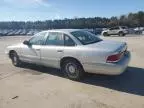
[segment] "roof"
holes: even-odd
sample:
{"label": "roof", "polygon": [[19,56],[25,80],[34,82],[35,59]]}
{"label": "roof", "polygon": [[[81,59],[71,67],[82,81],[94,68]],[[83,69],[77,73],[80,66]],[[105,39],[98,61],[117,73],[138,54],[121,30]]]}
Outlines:
{"label": "roof", "polygon": [[53,32],[63,32],[68,33],[76,31],[80,31],[82,29],[53,29],[51,30],[46,30],[44,31]]}

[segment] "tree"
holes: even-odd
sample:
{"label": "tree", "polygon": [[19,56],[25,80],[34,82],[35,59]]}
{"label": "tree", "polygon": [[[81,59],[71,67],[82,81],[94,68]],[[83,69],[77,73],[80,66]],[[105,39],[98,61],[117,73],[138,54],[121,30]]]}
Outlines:
{"label": "tree", "polygon": [[0,29],[42,29],[40,30],[47,29],[54,29],[71,28],[81,29],[86,28],[102,28],[114,26],[118,26],[118,25],[131,27],[144,26],[144,12],[142,11],[140,11],[136,13],[130,13],[127,15],[121,15],[120,17],[116,17],[114,16],[110,18],[95,17],[93,18],[76,18],[72,19],[54,20],[38,21],[32,22],[33,21],[23,22],[22,21],[20,22],[13,21],[9,22],[0,22]]}

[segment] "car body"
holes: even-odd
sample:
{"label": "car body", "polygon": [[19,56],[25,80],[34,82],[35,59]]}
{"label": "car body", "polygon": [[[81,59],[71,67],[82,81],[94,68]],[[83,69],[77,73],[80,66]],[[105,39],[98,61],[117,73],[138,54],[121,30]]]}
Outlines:
{"label": "car body", "polygon": [[134,27],[135,34],[142,34],[143,30],[144,32],[144,27],[136,27],[135,29]]}
{"label": "car body", "polygon": [[[70,71],[70,75],[68,75],[67,76],[71,79],[77,80],[81,78],[82,77],[84,72],[103,74],[110,75],[118,75],[124,72],[127,67],[130,60],[130,53],[127,49],[127,44],[124,42],[120,42],[105,40],[100,39],[100,38],[93,34],[87,31],[76,29],[60,29],[58,30],[49,30],[41,32],[32,37],[29,41],[25,41],[22,43],[10,46],[8,46],[6,50],[6,54],[11,58],[14,65],[18,66],[20,61],[24,62],[33,63],[38,65],[42,65],[56,68],[61,69],[67,74],[69,70]],[[76,75],[70,76],[71,74],[74,74],[75,70],[76,71],[80,72],[78,73],[76,78]]]}
{"label": "car body", "polygon": [[125,26],[115,26],[117,27],[113,27],[109,29],[107,29],[103,31],[102,30],[102,35],[105,36],[115,35],[124,36],[129,33],[128,30],[129,29]]}

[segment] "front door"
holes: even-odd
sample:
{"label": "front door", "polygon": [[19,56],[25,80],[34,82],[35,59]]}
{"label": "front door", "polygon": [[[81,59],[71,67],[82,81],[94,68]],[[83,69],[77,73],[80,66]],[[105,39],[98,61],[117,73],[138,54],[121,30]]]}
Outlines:
{"label": "front door", "polygon": [[41,47],[45,41],[46,36],[47,32],[41,32],[37,34],[35,36],[29,40],[29,45],[23,45],[21,58],[23,61],[32,63],[39,64],[41,63],[40,59],[41,55]]}
{"label": "front door", "polygon": [[22,49],[22,56],[21,54],[22,61],[33,63],[38,63],[40,59],[40,45],[35,45],[27,46],[29,45],[24,45],[24,47]]}

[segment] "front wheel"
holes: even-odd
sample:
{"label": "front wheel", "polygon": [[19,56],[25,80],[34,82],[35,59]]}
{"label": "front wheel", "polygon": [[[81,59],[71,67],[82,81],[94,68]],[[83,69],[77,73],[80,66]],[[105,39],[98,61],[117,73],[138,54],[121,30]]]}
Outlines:
{"label": "front wheel", "polygon": [[84,75],[84,71],[83,68],[80,63],[75,60],[69,59],[67,60],[65,60],[62,67],[62,70],[66,76],[67,77],[72,80],[77,80],[77,81],[82,79]]}
{"label": "front wheel", "polygon": [[21,65],[21,61],[20,61],[18,56],[16,52],[13,52],[11,55],[12,64],[17,67],[19,67]]}

